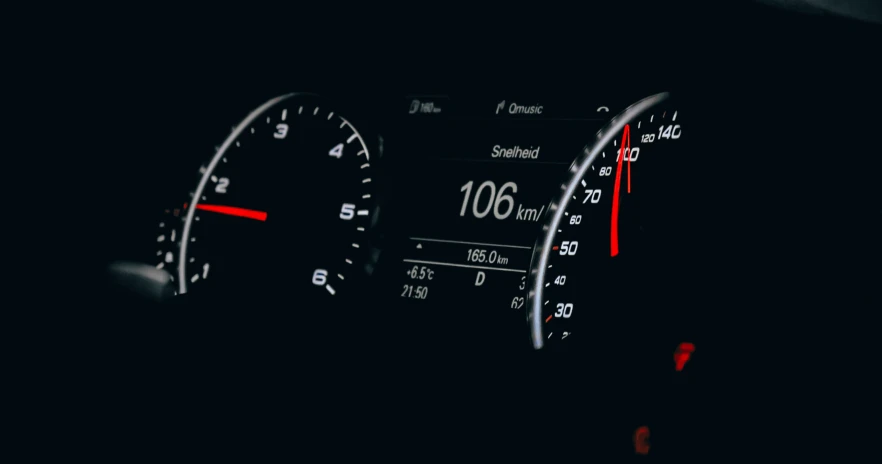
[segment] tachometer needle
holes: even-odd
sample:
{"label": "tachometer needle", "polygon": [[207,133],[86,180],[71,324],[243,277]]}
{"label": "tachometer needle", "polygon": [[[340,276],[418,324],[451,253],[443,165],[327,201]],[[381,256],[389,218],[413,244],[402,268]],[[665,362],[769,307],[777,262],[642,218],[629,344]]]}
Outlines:
{"label": "tachometer needle", "polygon": [[262,221],[266,221],[267,217],[267,212],[260,211],[236,207],[219,205],[206,204],[198,203],[196,209],[233,216],[240,217]]}
{"label": "tachometer needle", "polygon": [[628,191],[630,194],[630,125],[626,124],[623,131],[622,140],[620,147],[620,152],[617,163],[617,168],[613,195],[612,204],[610,243],[610,249],[611,257],[617,256],[619,252],[618,233],[618,221],[620,202],[620,187],[622,166],[622,162],[625,156],[629,156],[628,169]]}

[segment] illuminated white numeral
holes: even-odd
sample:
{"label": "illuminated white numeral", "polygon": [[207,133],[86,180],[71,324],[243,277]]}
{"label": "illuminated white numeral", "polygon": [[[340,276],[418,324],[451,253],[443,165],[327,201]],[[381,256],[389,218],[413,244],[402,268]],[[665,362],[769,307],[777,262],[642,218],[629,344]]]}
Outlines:
{"label": "illuminated white numeral", "polygon": [[[623,161],[627,161],[636,162],[639,156],[640,148],[638,147],[631,148],[626,148],[625,151],[626,155]],[[617,154],[616,161],[618,161],[621,156],[622,149],[618,149]]]}
{"label": "illuminated white numeral", "polygon": [[557,285],[561,285],[559,286],[565,285],[566,277],[565,275],[560,275],[555,278],[554,283]]}
{"label": "illuminated white numeral", "polygon": [[[497,219],[502,220],[508,217],[511,213],[514,207],[514,198],[510,195],[504,194],[505,190],[510,188],[513,193],[517,193],[517,185],[513,182],[506,182],[500,188],[494,204],[494,210],[493,208],[494,215]],[[504,202],[508,202],[508,207],[504,212],[500,212],[499,206]]]}
{"label": "illuminated white numeral", "polygon": [[284,139],[286,136],[288,132],[289,127],[287,124],[281,123],[276,126],[276,131],[277,132],[273,133],[274,138],[279,139]]}
{"label": "illuminated white numeral", "polygon": [[[515,204],[514,197],[506,192],[517,193],[518,190],[516,182],[507,182],[502,185],[497,194],[496,184],[492,181],[488,180],[479,185],[472,202],[472,214],[479,219],[487,217],[492,209],[495,219],[504,220],[510,216],[514,209]],[[469,181],[461,187],[460,191],[465,193],[460,212],[460,216],[465,216],[471,195],[474,181]],[[490,194],[486,206],[482,210],[480,205],[482,194],[488,188]],[[506,209],[500,209],[504,203]]]}
{"label": "illuminated white numeral", "polygon": [[610,176],[612,172],[612,167],[610,166],[608,167],[601,167],[600,171],[599,172],[599,176]]}
{"label": "illuminated white numeral", "polygon": [[222,178],[219,178],[217,184],[215,188],[215,192],[223,194],[227,193],[227,187],[229,186],[230,182],[229,178],[224,177],[220,177]]}
{"label": "illuminated white numeral", "polygon": [[329,151],[329,156],[337,158],[341,158],[343,151],[344,146],[343,143],[340,143],[335,146]]}
{"label": "illuminated white numeral", "polygon": [[582,219],[582,215],[572,215],[574,216],[570,216],[570,219],[569,224],[572,225],[577,225],[581,223]]}
{"label": "illuminated white numeral", "polygon": [[665,138],[666,139],[676,139],[680,138],[681,134],[681,125],[667,125],[669,126],[662,125],[659,129],[659,139]]}
{"label": "illuminated white numeral", "polygon": [[[496,194],[496,187],[493,181],[484,181],[478,188],[475,195],[472,207],[472,211],[475,217],[480,219],[488,215],[493,206],[493,201]],[[482,211],[478,210],[479,206],[479,202],[482,193],[486,188],[490,188],[490,196],[489,196],[486,208]]]}
{"label": "illuminated white numeral", "polygon": [[593,204],[599,203],[601,197],[602,191],[601,189],[588,189],[584,191],[586,195],[583,201],[583,205],[589,201]]}
{"label": "illuminated white numeral", "polygon": [[324,285],[327,281],[328,271],[323,269],[316,269],[313,274],[312,281],[313,284],[319,286]]}
{"label": "illuminated white numeral", "polygon": [[350,220],[354,217],[355,213],[355,205],[353,204],[344,203],[341,208],[341,211],[339,217],[344,220]]}
{"label": "illuminated white numeral", "polygon": [[578,245],[578,241],[563,241],[560,246],[560,255],[575,255],[577,251]]}
{"label": "illuminated white numeral", "polygon": [[460,216],[465,216],[468,204],[468,200],[471,194],[471,190],[474,182],[473,181],[469,181],[461,187],[461,192],[465,192],[465,194],[460,213]]}
{"label": "illuminated white numeral", "polygon": [[573,303],[558,303],[556,307],[557,309],[554,316],[558,318],[570,318],[573,312]]}

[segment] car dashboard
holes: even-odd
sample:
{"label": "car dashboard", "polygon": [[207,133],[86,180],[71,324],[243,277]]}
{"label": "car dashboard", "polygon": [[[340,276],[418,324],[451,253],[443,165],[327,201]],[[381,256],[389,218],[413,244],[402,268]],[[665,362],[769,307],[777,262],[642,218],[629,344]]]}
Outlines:
{"label": "car dashboard", "polygon": [[[485,60],[480,50],[432,58],[433,73],[416,72],[423,60],[373,55],[369,61],[303,57],[277,71],[246,65],[216,73],[194,64],[132,96],[138,114],[107,123],[123,152],[104,159],[111,167],[112,217],[104,218],[100,263],[107,268],[104,296],[119,328],[116,345],[159,383],[174,382],[204,412],[240,391],[262,411],[297,410],[295,421],[313,427],[301,437],[372,434],[370,417],[386,416],[394,432],[417,449],[441,437],[486,448],[489,429],[504,442],[529,437],[538,456],[705,460],[724,451],[718,433],[752,404],[757,385],[773,385],[814,347],[836,340],[813,308],[862,313],[873,306],[875,272],[863,272],[879,261],[880,191],[871,173],[880,161],[863,141],[877,129],[880,75],[869,66],[882,35],[877,24],[751,5],[734,16],[757,21],[749,36],[736,36],[732,26],[682,26],[673,38],[651,42],[655,29],[630,36],[641,48],[585,53],[575,41],[535,58],[500,45],[498,59]],[[741,427],[730,435],[752,444],[758,437]],[[108,102],[111,115],[131,103]],[[231,415],[258,413],[228,405]]]}

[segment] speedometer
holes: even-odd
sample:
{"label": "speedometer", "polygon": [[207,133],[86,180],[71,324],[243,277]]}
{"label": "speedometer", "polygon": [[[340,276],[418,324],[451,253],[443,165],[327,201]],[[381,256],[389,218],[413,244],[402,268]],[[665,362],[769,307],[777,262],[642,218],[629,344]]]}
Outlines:
{"label": "speedometer", "polygon": [[[534,348],[571,345],[591,331],[607,331],[608,314],[637,314],[626,303],[636,301],[636,293],[651,294],[650,280],[646,256],[658,246],[653,237],[658,217],[673,209],[677,202],[666,186],[675,181],[678,149],[684,136],[683,117],[668,93],[659,93],[635,103],[613,119],[584,150],[571,167],[569,178],[560,185],[560,194],[551,202],[542,234],[535,248],[531,266],[528,316]],[[640,304],[651,304],[651,298],[642,298]]]}

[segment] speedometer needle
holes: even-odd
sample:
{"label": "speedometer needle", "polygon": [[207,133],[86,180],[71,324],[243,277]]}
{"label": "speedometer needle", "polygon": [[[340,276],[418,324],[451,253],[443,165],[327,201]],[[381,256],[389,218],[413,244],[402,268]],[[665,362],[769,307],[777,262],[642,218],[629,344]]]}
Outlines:
{"label": "speedometer needle", "polygon": [[267,217],[267,212],[229,206],[198,203],[196,209],[233,216],[240,217],[262,221],[266,221]]}
{"label": "speedometer needle", "polygon": [[622,140],[620,147],[620,152],[617,163],[617,167],[612,204],[611,228],[610,239],[610,249],[611,257],[617,256],[619,252],[618,235],[618,221],[620,202],[620,190],[622,163],[624,157],[628,156],[629,160],[628,165],[628,190],[630,193],[630,125],[626,124],[623,131]]}

